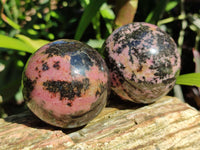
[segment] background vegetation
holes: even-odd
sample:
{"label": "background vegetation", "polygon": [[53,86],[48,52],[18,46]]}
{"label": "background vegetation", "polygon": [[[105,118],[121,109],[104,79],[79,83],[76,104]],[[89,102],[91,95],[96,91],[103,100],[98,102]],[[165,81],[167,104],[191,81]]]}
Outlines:
{"label": "background vegetation", "polygon": [[[21,90],[21,75],[25,64],[30,55],[36,50],[47,42],[63,38],[79,40],[88,44],[98,50],[102,55],[101,47],[104,41],[112,32],[115,28],[134,21],[147,22],[157,25],[172,36],[177,44],[182,58],[182,64],[181,75],[177,80],[177,85],[169,94],[177,96],[198,109],[200,109],[200,91],[198,87],[200,86],[200,75],[197,73],[200,72],[200,56],[199,52],[200,30],[200,2],[197,0],[115,0],[31,0],[0,0],[0,12],[1,16],[0,23],[0,117],[3,117],[23,111],[25,107]],[[186,85],[180,87],[178,84]],[[190,73],[196,73],[197,74],[187,74]]]}

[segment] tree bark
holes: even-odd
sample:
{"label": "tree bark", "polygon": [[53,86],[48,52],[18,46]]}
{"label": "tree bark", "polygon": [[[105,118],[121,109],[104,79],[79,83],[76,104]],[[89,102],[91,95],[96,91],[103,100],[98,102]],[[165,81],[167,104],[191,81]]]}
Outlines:
{"label": "tree bark", "polygon": [[116,105],[111,105],[110,107],[106,107],[99,115],[85,126],[80,128],[72,129],[61,129],[46,124],[33,115],[31,112],[27,111],[23,113],[11,116],[4,119],[0,119],[0,150],[8,150],[31,149],[35,150],[46,149],[60,150],[65,149],[90,150],[106,150],[141,149],[145,150],[174,149],[172,150],[181,149],[181,150],[188,149],[200,149],[200,114],[198,111],[187,104],[182,102],[176,98],[167,96],[150,105],[139,105],[127,103],[123,103]]}

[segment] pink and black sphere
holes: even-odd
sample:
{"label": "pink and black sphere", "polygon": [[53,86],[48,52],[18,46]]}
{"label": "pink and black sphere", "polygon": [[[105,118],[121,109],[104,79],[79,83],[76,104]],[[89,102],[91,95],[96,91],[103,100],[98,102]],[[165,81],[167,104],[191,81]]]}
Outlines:
{"label": "pink and black sphere", "polygon": [[106,60],[108,67],[110,71],[111,85],[113,91],[123,99],[132,101],[138,103],[151,103],[155,101],[164,95],[165,95],[172,89],[174,85],[180,69],[180,56],[178,52],[176,44],[172,38],[165,32],[156,26],[151,24],[140,22],[136,22],[134,23],[128,24],[117,29],[108,37],[104,44],[103,49],[105,52]]}
{"label": "pink and black sphere", "polygon": [[47,44],[42,47],[33,54],[28,61],[23,74],[23,93],[25,101],[32,112],[42,120],[52,125],[64,128],[72,128],[82,126],[86,124],[100,113],[103,108],[106,104],[109,90],[109,76],[106,64],[100,54],[95,50],[89,46],[78,41],[65,39],[61,40],[58,40]]}

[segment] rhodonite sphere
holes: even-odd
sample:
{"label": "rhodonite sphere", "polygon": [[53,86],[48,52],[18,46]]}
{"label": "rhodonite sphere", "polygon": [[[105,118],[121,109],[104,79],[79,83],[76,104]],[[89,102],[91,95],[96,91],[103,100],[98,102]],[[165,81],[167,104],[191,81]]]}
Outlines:
{"label": "rhodonite sphere", "polygon": [[86,124],[101,112],[101,111],[106,104],[109,90],[109,78],[108,69],[104,60],[98,52],[89,46],[81,42],[74,40],[62,39],[47,44],[39,49],[31,56],[26,65],[23,75],[22,84],[23,82],[23,95],[29,109],[38,117],[45,122],[58,127],[69,128],[79,127]]}
{"label": "rhodonite sphere", "polygon": [[112,90],[123,99],[132,101],[138,103],[151,103],[155,101],[159,98],[165,95],[172,89],[174,85],[180,69],[180,56],[178,52],[176,44],[172,38],[165,32],[155,25],[150,24],[142,22],[137,22],[125,25],[117,29],[108,37],[103,46],[103,50],[105,51],[105,55],[107,64],[110,71],[111,85]]}

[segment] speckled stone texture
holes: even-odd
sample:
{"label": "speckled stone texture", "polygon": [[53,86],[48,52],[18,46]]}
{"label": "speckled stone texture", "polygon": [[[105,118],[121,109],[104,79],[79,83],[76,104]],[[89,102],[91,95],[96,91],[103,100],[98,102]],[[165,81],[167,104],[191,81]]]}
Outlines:
{"label": "speckled stone texture", "polygon": [[174,85],[180,69],[180,56],[177,50],[176,44],[172,38],[166,33],[156,26],[154,25],[142,22],[137,22],[128,24],[117,29],[108,37],[103,47],[105,52],[106,60],[109,70],[110,70],[111,84],[113,91],[123,99],[132,101],[138,103],[151,103],[161,97],[165,95],[172,89]]}
{"label": "speckled stone texture", "polygon": [[52,125],[64,128],[72,128],[82,126],[89,122],[92,119],[99,114],[102,109],[106,104],[109,88],[109,78],[107,66],[100,54],[95,50],[87,45],[80,42],[79,41],[63,39],[64,40],[58,40],[45,45],[33,54],[27,63],[23,76],[23,94],[28,106],[32,112],[42,120]]}

